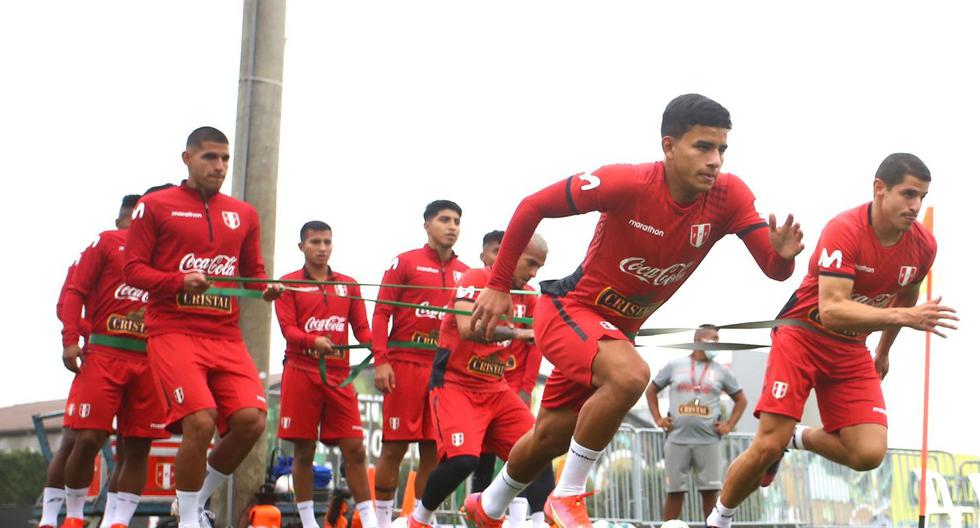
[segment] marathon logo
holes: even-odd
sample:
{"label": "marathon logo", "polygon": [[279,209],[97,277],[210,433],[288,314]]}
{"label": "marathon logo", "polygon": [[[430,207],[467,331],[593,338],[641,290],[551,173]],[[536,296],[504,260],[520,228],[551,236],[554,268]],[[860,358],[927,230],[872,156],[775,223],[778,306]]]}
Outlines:
{"label": "marathon logo", "polygon": [[143,315],[142,310],[136,312],[132,312],[126,315],[112,314],[107,318],[107,331],[111,334],[126,334],[135,336],[141,338],[145,338],[145,333]]}
{"label": "marathon logo", "polygon": [[214,311],[224,313],[232,313],[232,298],[223,296],[206,294],[199,294],[179,293],[176,297],[177,307],[183,309],[200,309]]}
{"label": "marathon logo", "polygon": [[414,332],[411,337],[411,341],[415,343],[420,343],[434,346],[438,346],[438,331],[434,331],[430,334],[426,334],[419,332]]}
{"label": "marathon logo", "polygon": [[632,319],[645,319],[655,312],[661,303],[649,304],[642,304],[628,298],[610,287],[606,287],[597,297],[595,301],[596,305],[604,307],[624,317]]}
{"label": "marathon logo", "polygon": [[470,373],[495,379],[503,378],[506,368],[506,364],[498,360],[494,357],[482,358],[474,355],[469,358],[467,365],[467,369]]}

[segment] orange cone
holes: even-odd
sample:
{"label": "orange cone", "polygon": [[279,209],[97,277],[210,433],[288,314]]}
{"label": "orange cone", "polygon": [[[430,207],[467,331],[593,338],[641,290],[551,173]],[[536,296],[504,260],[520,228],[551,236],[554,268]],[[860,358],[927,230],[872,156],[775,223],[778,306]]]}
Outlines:
{"label": "orange cone", "polygon": [[400,517],[406,517],[414,510],[415,494],[414,485],[416,472],[413,470],[409,472],[405,488]]}

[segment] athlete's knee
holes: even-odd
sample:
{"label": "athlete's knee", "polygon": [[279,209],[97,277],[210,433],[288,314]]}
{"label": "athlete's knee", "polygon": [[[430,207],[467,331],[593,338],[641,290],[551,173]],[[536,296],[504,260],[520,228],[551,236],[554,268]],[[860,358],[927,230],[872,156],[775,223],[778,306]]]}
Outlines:
{"label": "athlete's knee", "polygon": [[74,442],[74,450],[87,455],[93,455],[101,449],[105,441],[106,433],[100,430],[83,430],[78,432]]}
{"label": "athlete's knee", "polygon": [[302,441],[300,442],[294,442],[293,454],[295,467],[305,467],[312,464],[315,456],[316,444],[311,441]]}
{"label": "athlete's knee", "polygon": [[541,427],[536,427],[533,438],[538,452],[548,459],[553,459],[567,452],[571,441],[572,435],[567,431]]}
{"label": "athlete's knee", "polygon": [[358,441],[357,443],[341,444],[341,453],[346,465],[363,465],[366,460],[366,454],[365,449],[362,443]]}
{"label": "athlete's knee", "polygon": [[195,412],[186,416],[181,420],[181,424],[183,431],[183,438],[189,438],[200,439],[205,438],[209,440],[213,436],[216,424],[216,412],[213,408]]}
{"label": "athlete's knee", "polygon": [[780,439],[774,434],[757,434],[749,449],[754,453],[761,464],[767,467],[780,458],[785,450],[788,441]]}
{"label": "athlete's knee", "polygon": [[251,408],[238,410],[229,418],[229,428],[239,434],[253,438],[257,438],[264,432],[266,423],[266,413],[258,409]]}
{"label": "athlete's knee", "polygon": [[873,470],[879,467],[883,461],[886,453],[886,449],[875,446],[862,446],[850,451],[849,467],[857,471],[868,471]]}
{"label": "athlete's knee", "polygon": [[383,442],[380,457],[381,461],[383,462],[399,464],[403,458],[408,448],[408,444],[403,442]]}
{"label": "athlete's knee", "polygon": [[637,355],[634,357],[622,358],[621,361],[616,362],[615,366],[611,367],[614,371],[606,375],[603,385],[611,386],[619,392],[629,396],[639,398],[645,391],[648,386],[650,377],[650,370],[648,364]]}

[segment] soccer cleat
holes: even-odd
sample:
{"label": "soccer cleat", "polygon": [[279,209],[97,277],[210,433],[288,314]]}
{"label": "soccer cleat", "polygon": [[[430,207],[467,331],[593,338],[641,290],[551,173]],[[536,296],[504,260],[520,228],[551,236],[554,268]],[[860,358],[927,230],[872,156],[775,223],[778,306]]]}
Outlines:
{"label": "soccer cleat", "polygon": [[721,514],[716,507],[713,508],[711,513],[705,521],[706,528],[731,528],[733,516],[726,516]]}
{"label": "soccer cleat", "polygon": [[213,528],[213,520],[215,519],[215,515],[212,511],[204,509],[200,509],[199,512],[199,524],[201,528]]}
{"label": "soccer cleat", "polygon": [[84,519],[78,518],[73,518],[67,517],[61,526],[61,528],[85,528],[86,523]]}
{"label": "soccer cleat", "polygon": [[547,499],[544,508],[545,520],[556,528],[592,528],[592,524],[589,518],[584,498],[595,494],[595,491],[578,495],[557,497],[552,493]]}
{"label": "soccer cleat", "polygon": [[119,523],[115,523],[111,525],[110,528],[127,528],[129,527],[125,524]]}
{"label": "soccer cleat", "polygon": [[760,487],[766,487],[770,486],[773,482],[775,478],[779,468],[780,463],[783,458],[785,450],[776,461],[767,469],[760,482]]}
{"label": "soccer cleat", "polygon": [[413,517],[415,516],[411,514],[407,516],[407,528],[432,528],[432,525],[424,524],[418,521]]}
{"label": "soccer cleat", "polygon": [[480,500],[482,493],[475,493],[467,496],[464,502],[463,510],[467,519],[477,528],[501,528],[503,524],[504,519],[494,519],[488,516],[483,509]]}

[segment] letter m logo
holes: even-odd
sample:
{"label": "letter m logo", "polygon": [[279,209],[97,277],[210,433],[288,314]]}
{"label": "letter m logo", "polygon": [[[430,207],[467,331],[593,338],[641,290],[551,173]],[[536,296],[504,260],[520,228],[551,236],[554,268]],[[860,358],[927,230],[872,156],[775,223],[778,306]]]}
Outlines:
{"label": "letter m logo", "polygon": [[821,255],[819,261],[819,266],[823,268],[828,268],[833,267],[840,270],[842,263],[842,252],[839,250],[835,250],[828,254],[827,249],[825,248],[821,250]]}

